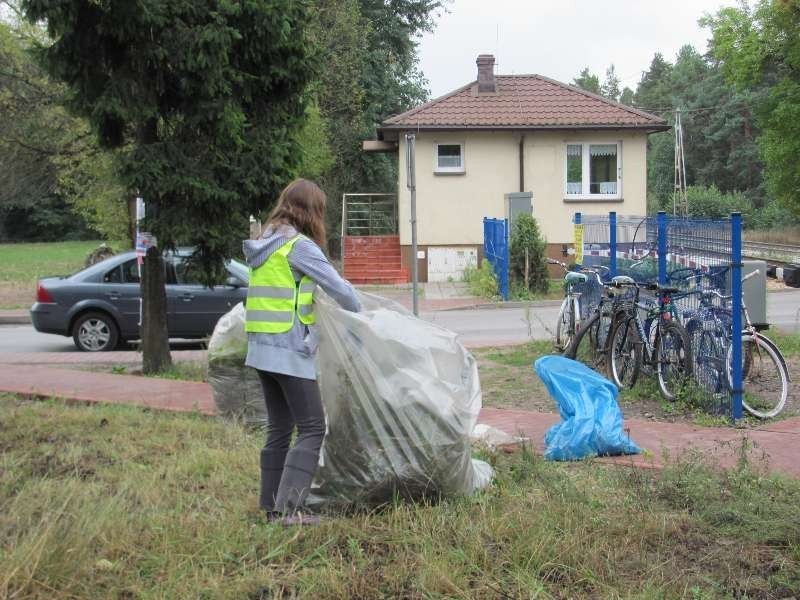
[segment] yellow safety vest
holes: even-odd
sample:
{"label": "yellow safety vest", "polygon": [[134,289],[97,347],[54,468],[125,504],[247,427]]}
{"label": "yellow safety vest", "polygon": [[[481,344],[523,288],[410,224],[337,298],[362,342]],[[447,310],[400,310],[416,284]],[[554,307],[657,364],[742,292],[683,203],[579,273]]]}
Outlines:
{"label": "yellow safety vest", "polygon": [[256,333],[284,333],[290,331],[294,323],[295,313],[302,324],[309,325],[316,323],[313,305],[316,283],[306,275],[297,283],[287,258],[295,243],[305,236],[297,236],[276,250],[260,267],[250,270],[250,280],[246,302],[246,331]]}

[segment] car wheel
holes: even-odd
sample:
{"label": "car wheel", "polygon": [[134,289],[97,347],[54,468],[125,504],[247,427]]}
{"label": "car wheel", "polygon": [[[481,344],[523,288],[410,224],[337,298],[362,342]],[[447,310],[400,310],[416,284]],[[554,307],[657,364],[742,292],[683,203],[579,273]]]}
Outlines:
{"label": "car wheel", "polygon": [[72,331],[74,343],[79,350],[89,352],[110,351],[116,347],[119,339],[118,327],[112,317],[104,313],[98,312],[89,312],[80,316],[73,325]]}

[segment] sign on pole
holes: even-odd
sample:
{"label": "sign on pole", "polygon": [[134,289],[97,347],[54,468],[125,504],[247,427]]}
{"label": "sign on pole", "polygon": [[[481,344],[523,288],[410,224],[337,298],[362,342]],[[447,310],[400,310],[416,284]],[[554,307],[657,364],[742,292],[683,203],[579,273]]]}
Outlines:
{"label": "sign on pole", "polygon": [[583,248],[584,244],[583,240],[584,236],[584,224],[574,224],[574,247],[575,251],[574,260],[575,264],[582,265],[583,263]]}

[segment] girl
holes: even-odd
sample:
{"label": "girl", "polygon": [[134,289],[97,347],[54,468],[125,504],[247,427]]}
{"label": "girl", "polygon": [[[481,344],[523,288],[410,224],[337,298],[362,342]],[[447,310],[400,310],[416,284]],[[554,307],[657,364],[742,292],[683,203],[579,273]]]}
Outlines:
{"label": "girl", "polygon": [[[316,318],[314,312],[314,295],[317,284],[346,310],[359,312],[360,304],[352,286],[337,273],[321,249],[326,243],[324,220],[326,196],[316,183],[299,178],[284,188],[260,239],[244,241],[244,254],[252,271],[246,304],[248,341],[246,365],[256,369],[262,384],[268,414],[266,443],[260,457],[261,473],[260,506],[271,522],[280,518],[285,525],[318,523],[318,516],[299,513],[311,484],[325,432],[324,412],[316,379],[315,356],[317,348]],[[290,441],[295,426],[299,432],[294,446],[290,449]]]}

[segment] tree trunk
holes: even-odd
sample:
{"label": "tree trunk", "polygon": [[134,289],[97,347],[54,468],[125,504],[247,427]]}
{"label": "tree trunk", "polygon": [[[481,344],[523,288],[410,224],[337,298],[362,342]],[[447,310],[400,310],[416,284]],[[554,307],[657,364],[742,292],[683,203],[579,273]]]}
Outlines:
{"label": "tree trunk", "polygon": [[137,202],[136,195],[134,194],[128,197],[128,232],[132,248],[136,249],[136,220]]}
{"label": "tree trunk", "polygon": [[530,263],[529,250],[526,246],[525,251],[524,278],[525,289],[528,290],[530,289],[529,279],[530,271]]}
{"label": "tree trunk", "polygon": [[171,366],[172,362],[169,348],[167,324],[167,301],[165,285],[165,272],[164,261],[159,248],[152,247],[147,250],[144,262],[141,284],[142,308],[141,334],[143,358],[143,372],[147,374],[160,372]]}

